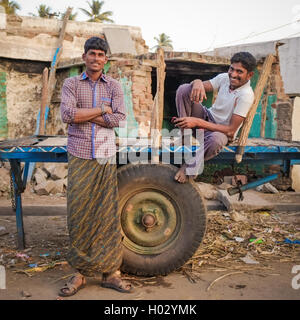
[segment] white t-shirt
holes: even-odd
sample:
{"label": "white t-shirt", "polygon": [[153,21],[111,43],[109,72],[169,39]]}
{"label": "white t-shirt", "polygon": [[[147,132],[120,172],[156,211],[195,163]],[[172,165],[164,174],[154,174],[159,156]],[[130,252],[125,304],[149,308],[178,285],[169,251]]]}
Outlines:
{"label": "white t-shirt", "polygon": [[214,90],[218,90],[218,94],[215,102],[209,110],[211,114],[215,120],[217,124],[229,125],[231,120],[232,114],[237,114],[245,118],[254,100],[254,94],[252,89],[250,85],[250,80],[242,86],[234,90],[229,90],[230,83],[228,73],[222,73],[210,80],[212,86]]}

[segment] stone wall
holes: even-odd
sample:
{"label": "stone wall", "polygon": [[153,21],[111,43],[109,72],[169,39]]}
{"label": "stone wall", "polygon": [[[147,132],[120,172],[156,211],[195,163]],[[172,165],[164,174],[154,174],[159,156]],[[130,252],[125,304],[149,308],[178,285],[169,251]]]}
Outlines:
{"label": "stone wall", "polygon": [[[17,62],[1,59],[0,62],[0,72],[5,74],[5,99],[2,97],[3,106],[1,112],[6,112],[7,122],[7,130],[5,134],[1,134],[2,139],[8,138],[11,139],[34,134],[36,127],[36,123],[37,115],[39,111],[41,102],[41,93],[42,81],[41,70],[45,65],[37,64],[32,68],[33,72],[26,72],[25,64],[23,62],[23,72],[20,72],[17,67]],[[1,133],[5,124],[1,122]],[[5,110],[3,109],[5,103]]]}
{"label": "stone wall", "polygon": [[279,102],[276,104],[277,110],[277,139],[287,141],[292,141],[292,122],[293,106],[291,102]]}

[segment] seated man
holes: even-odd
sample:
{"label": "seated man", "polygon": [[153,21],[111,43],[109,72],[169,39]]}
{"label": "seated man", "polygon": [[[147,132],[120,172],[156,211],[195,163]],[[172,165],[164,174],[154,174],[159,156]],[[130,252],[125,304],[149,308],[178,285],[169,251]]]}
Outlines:
{"label": "seated man", "polygon": [[[254,94],[250,84],[250,80],[253,75],[256,64],[255,58],[249,52],[240,52],[233,55],[231,59],[231,64],[227,73],[220,74],[208,81],[195,80],[188,84],[184,84],[179,87],[176,93],[176,105],[179,118],[175,119],[174,123],[176,127],[183,129],[193,129],[193,136],[196,129],[204,129],[204,160],[208,160],[216,156],[229,141],[234,138],[242,124],[254,100]],[[210,92],[214,90],[218,90],[218,94],[215,102],[209,110],[202,104],[203,99],[206,99],[206,92]],[[184,163],[175,175],[175,180],[181,183],[185,183],[187,179],[189,164]],[[196,161],[200,161],[199,157],[196,156]]]}

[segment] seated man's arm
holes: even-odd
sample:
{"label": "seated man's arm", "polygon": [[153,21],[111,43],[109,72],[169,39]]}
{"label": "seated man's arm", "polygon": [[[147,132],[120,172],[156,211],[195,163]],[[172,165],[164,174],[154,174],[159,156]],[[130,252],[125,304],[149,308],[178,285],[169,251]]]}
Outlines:
{"label": "seated man's arm", "polygon": [[205,129],[211,131],[216,131],[224,133],[229,138],[233,138],[236,131],[242,123],[243,122],[245,118],[239,115],[235,114],[233,114],[229,125],[216,124],[216,123],[209,122],[199,118],[191,117],[187,117],[179,118],[173,122],[176,124],[174,125],[182,129],[198,128]]}
{"label": "seated man's arm", "polygon": [[192,84],[191,99],[191,101],[198,103],[200,102],[201,104],[203,101],[203,99],[207,100],[206,92],[210,92],[213,91],[213,86],[212,86],[210,81],[203,81],[199,79],[195,79],[197,80],[193,80],[191,84]]}

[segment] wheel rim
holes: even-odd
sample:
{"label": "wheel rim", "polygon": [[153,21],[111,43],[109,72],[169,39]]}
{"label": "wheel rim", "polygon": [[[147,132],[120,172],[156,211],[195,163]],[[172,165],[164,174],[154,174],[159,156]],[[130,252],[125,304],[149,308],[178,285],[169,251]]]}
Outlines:
{"label": "wheel rim", "polygon": [[167,192],[150,188],[139,190],[129,195],[120,203],[121,209],[121,223],[124,236],[123,244],[129,249],[140,254],[157,254],[166,250],[174,241],[177,237],[179,233],[181,222],[180,212],[178,206],[174,200],[169,196]]}

